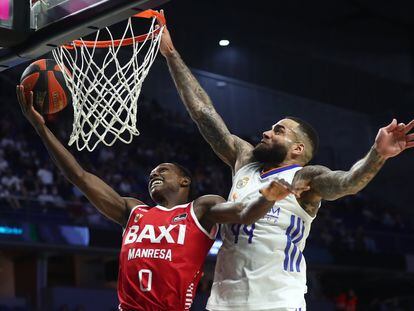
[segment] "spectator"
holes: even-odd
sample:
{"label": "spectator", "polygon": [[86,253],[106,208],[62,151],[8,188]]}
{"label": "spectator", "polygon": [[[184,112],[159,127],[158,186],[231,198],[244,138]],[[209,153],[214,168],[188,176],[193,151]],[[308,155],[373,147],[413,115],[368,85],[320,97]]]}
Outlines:
{"label": "spectator", "polygon": [[61,196],[60,195],[57,187],[53,185],[51,193],[52,201],[53,205],[57,207],[61,208],[65,207],[65,202]]}
{"label": "spectator", "polygon": [[31,169],[27,169],[24,175],[22,183],[22,190],[23,196],[27,198],[29,197],[33,198],[37,196],[39,193],[39,189],[40,189],[38,180]]}
{"label": "spectator", "polygon": [[0,151],[0,172],[5,172],[9,167],[9,165],[8,161],[4,159],[4,152],[1,148]]}
{"label": "spectator", "polygon": [[48,186],[48,185],[52,185],[54,180],[52,170],[46,165],[44,165],[38,169],[37,174],[42,184]]}
{"label": "spectator", "polygon": [[7,189],[8,189],[10,193],[16,195],[20,194],[21,190],[21,182],[19,178],[14,174],[13,175],[10,169],[7,169],[4,175],[1,179],[1,184]]}
{"label": "spectator", "polygon": [[347,294],[347,298],[345,311],[357,311],[358,299],[353,289],[349,289]]}
{"label": "spectator", "polygon": [[54,201],[54,199],[47,186],[43,186],[41,192],[41,193],[38,197],[38,199],[41,205],[44,206],[49,207],[53,205]]}

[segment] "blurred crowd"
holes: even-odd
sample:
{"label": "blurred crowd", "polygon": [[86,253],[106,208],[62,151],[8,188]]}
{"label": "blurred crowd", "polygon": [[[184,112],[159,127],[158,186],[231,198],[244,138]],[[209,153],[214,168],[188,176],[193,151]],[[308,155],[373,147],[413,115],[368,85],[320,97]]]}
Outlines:
{"label": "blurred crowd", "polygon": [[404,246],[409,250],[414,251],[414,246],[410,243],[407,245],[401,245],[405,242],[397,243],[391,240],[393,236],[412,238],[413,229],[412,224],[405,220],[402,213],[397,206],[391,206],[382,202],[377,202],[372,198],[368,198],[361,193],[353,197],[348,197],[334,203],[328,202],[324,203],[318,214],[318,218],[313,225],[309,243],[332,250],[335,253],[342,255],[351,252],[362,254],[369,253],[391,252],[396,250],[401,251]]}

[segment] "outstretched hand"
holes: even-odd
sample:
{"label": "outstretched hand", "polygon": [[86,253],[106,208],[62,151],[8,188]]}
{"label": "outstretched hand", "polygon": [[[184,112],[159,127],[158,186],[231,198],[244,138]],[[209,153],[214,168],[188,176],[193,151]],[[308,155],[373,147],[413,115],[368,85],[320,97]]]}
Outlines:
{"label": "outstretched hand", "polygon": [[27,94],[25,93],[23,85],[18,85],[16,88],[17,97],[21,108],[24,115],[29,121],[32,125],[33,127],[37,128],[40,126],[45,124],[45,121],[42,115],[34,109],[33,104],[33,92],[31,91]]}
{"label": "outstretched hand", "polygon": [[283,179],[275,179],[267,186],[259,190],[262,195],[269,201],[278,201],[283,199],[290,194],[294,194],[296,197],[300,197],[303,192],[307,191],[311,188],[307,185],[296,186],[294,187]]}
{"label": "outstretched hand", "polygon": [[[163,31],[161,40],[160,45],[160,50],[161,54],[165,57],[172,55],[172,54],[175,49],[169,32],[166,25],[165,27],[164,25],[164,29]],[[158,20],[158,27],[162,27],[162,25],[163,25],[161,20]],[[164,15],[164,11],[160,9],[160,13],[163,17]]]}
{"label": "outstretched hand", "polygon": [[400,123],[398,124],[396,119],[392,119],[394,120],[387,126],[380,129],[376,137],[375,142],[375,147],[378,153],[382,156],[386,158],[390,158],[396,156],[405,150],[414,147],[414,133],[410,133],[414,127],[414,119],[408,124]]}

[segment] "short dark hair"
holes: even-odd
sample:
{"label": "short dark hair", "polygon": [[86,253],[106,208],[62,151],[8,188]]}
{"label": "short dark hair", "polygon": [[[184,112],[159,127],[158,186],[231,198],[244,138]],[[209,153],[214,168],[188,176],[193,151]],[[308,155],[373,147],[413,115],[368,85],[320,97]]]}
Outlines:
{"label": "short dark hair", "polygon": [[289,119],[294,121],[299,124],[299,129],[308,137],[312,147],[312,157],[309,161],[316,155],[319,148],[319,136],[313,126],[311,125],[307,122],[299,118],[289,116],[285,119]]}
{"label": "short dark hair", "polygon": [[172,164],[178,168],[182,176],[190,179],[189,191],[188,198],[191,202],[194,198],[195,192],[195,185],[194,180],[192,176],[192,174],[189,169],[176,162],[172,162],[171,164]]}

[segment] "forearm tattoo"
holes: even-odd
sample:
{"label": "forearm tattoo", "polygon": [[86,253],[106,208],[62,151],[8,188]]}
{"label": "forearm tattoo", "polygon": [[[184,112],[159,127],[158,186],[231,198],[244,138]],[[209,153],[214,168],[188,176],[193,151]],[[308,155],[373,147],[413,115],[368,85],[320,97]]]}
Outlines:
{"label": "forearm tattoo", "polygon": [[220,157],[228,158],[232,156],[231,152],[234,152],[234,146],[231,145],[234,141],[231,134],[221,117],[216,111],[210,98],[185,64],[178,53],[174,52],[167,60],[170,72],[180,96],[184,103],[191,117],[196,123],[202,135]]}
{"label": "forearm tattoo", "polygon": [[301,179],[304,180],[308,179],[312,191],[319,195],[322,199],[329,200],[333,200],[348,195],[357,193],[365,187],[375,176],[385,163],[385,158],[378,154],[375,148],[371,148],[368,154],[362,159],[353,165],[349,171],[332,171],[325,167],[321,166],[312,166],[304,168],[304,174],[298,176],[297,180]]}

